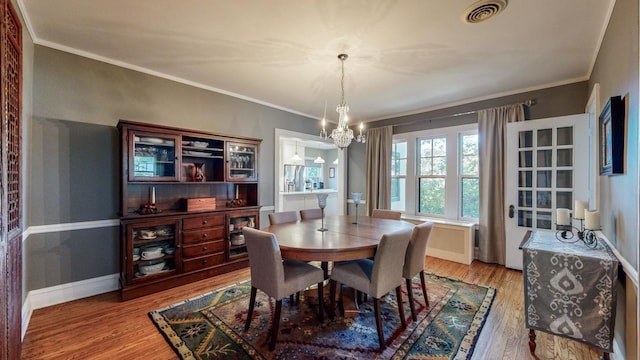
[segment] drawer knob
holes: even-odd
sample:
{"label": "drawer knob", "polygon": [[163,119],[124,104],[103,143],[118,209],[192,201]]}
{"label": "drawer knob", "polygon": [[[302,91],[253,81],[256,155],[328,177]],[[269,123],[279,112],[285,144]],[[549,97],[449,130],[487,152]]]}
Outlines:
{"label": "drawer knob", "polygon": [[203,248],[203,251],[209,250],[208,249],[205,245]]}
{"label": "drawer knob", "polygon": [[205,238],[209,235],[206,233],[205,233],[201,236],[204,238]]}
{"label": "drawer knob", "polygon": [[207,224],[207,222],[208,221],[204,220],[203,219],[202,224]]}
{"label": "drawer knob", "polygon": [[207,262],[207,260],[203,260],[203,264],[206,264]]}

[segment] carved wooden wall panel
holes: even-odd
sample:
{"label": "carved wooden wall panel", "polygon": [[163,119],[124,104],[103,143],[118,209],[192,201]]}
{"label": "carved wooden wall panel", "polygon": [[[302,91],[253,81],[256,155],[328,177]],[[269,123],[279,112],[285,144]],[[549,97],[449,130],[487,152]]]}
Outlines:
{"label": "carved wooden wall panel", "polygon": [[19,359],[21,347],[22,266],[22,212],[21,189],[21,161],[22,155],[21,146],[22,60],[22,26],[19,18],[12,5],[10,0],[0,0],[2,26],[0,32],[0,103],[1,107],[0,118],[0,148],[2,164],[0,168],[0,226],[0,325],[0,359]]}

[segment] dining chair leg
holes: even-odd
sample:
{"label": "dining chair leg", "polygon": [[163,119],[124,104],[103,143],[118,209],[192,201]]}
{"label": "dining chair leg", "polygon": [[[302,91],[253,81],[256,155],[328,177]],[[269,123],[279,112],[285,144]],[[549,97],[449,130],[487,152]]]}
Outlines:
{"label": "dining chair leg", "polygon": [[376,324],[377,332],[379,341],[380,349],[381,351],[385,349],[385,345],[383,332],[382,325],[380,307],[380,299],[374,297],[373,299],[374,303],[374,309]]}
{"label": "dining chair leg", "polygon": [[318,300],[319,318],[319,322],[322,324],[324,320],[324,298],[323,300],[324,291],[323,286],[324,288],[323,282],[319,282],[318,285]]}
{"label": "dining chair leg", "polygon": [[250,299],[249,309],[245,325],[245,331],[249,329],[251,321],[253,314],[255,304],[255,300],[257,292],[257,288],[256,288],[252,286],[251,290]]}
{"label": "dining chair leg", "polygon": [[403,329],[407,327],[406,321],[404,313],[403,303],[402,299],[401,286],[397,286],[396,289],[396,294],[398,307],[399,317],[400,315],[401,324]]}
{"label": "dining chair leg", "polygon": [[295,301],[295,305],[299,305],[300,303],[300,296],[301,292],[297,292],[296,295]]}
{"label": "dining chair leg", "polygon": [[409,304],[413,321],[417,321],[417,319],[414,302],[412,288],[412,279],[404,279],[406,280],[406,284]]}
{"label": "dining chair leg", "polygon": [[295,294],[291,294],[289,297],[290,306],[294,306],[295,304]]}
{"label": "dining chair leg", "polygon": [[272,321],[271,340],[270,338],[269,349],[270,351],[274,351],[276,342],[279,328],[279,324],[280,320],[282,304],[282,300],[280,299],[281,300],[276,300],[276,306],[274,316]]}
{"label": "dining chair leg", "polygon": [[427,294],[425,278],[425,274],[424,271],[421,271],[420,274],[421,281],[423,294],[425,301],[426,306],[429,307],[429,302]]}
{"label": "dining chair leg", "polygon": [[330,280],[329,283],[329,293],[330,301],[329,314],[328,314],[330,319],[334,319],[335,310],[335,306],[336,300],[335,302],[336,296],[336,281],[334,280]]}

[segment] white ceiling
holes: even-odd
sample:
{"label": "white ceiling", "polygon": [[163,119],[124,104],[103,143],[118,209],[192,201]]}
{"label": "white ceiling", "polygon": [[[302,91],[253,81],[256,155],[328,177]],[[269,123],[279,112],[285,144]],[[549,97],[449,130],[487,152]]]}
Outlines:
{"label": "white ceiling", "polygon": [[350,119],[367,121],[420,112],[484,99],[585,80],[589,77],[615,0],[511,0],[503,13],[477,25],[462,22],[462,13],[476,0],[180,0],[18,0],[34,43],[59,49],[316,118],[321,118],[326,104],[328,119],[336,119],[335,107],[340,98],[340,52],[350,56],[345,63],[345,100],[350,105]]}

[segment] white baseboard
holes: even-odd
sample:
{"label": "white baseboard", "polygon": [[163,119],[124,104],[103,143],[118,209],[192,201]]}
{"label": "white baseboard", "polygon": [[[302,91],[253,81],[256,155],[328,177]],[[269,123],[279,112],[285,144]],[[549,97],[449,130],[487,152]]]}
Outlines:
{"label": "white baseboard", "polygon": [[33,311],[42,308],[87,297],[117,290],[120,288],[119,281],[119,274],[112,274],[101,277],[63,284],[51,287],[29,291],[23,304],[22,309],[22,338],[24,338]]}

